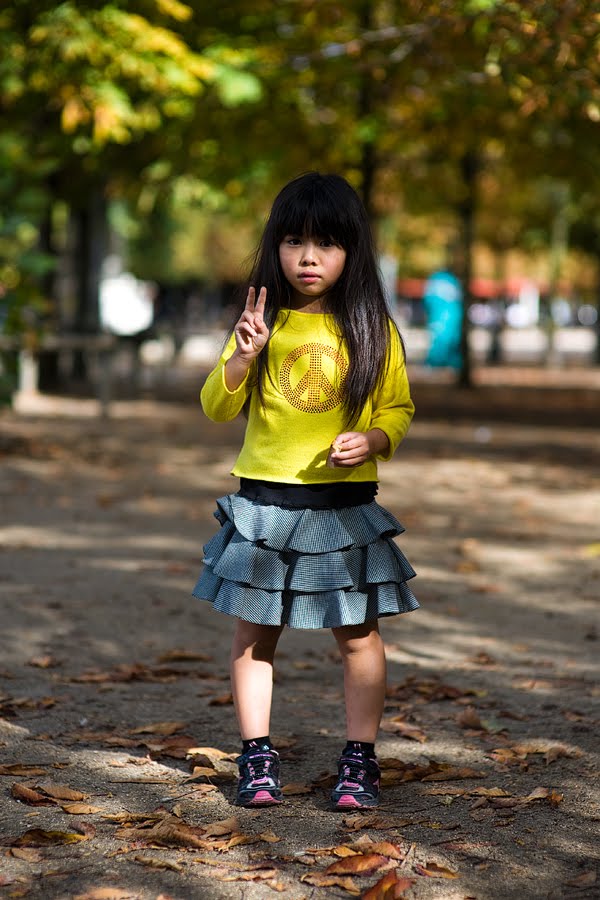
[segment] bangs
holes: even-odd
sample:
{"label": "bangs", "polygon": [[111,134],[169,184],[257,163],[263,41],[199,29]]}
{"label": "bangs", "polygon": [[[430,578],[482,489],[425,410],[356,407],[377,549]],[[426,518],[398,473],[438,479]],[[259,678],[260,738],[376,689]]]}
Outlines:
{"label": "bangs", "polygon": [[[320,176],[312,179],[305,179],[302,184],[293,182],[281,194],[272,211],[271,222],[275,242],[279,243],[287,235],[293,235],[326,238],[346,249],[357,238],[357,229],[351,196],[343,196],[346,192],[330,178]],[[288,190],[293,184],[295,190]]]}

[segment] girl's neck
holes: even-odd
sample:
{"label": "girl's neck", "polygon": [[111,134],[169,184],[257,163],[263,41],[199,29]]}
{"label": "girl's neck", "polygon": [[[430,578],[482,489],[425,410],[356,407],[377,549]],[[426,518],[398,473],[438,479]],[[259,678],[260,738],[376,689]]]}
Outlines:
{"label": "girl's neck", "polygon": [[290,309],[304,313],[324,313],[324,308],[322,298],[312,298],[304,296],[300,294],[297,295],[293,294],[290,300]]}

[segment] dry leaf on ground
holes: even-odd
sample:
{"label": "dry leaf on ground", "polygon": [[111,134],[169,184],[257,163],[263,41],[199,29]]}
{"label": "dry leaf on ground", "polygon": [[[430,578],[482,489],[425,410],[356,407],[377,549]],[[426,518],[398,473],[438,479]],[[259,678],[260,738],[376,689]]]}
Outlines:
{"label": "dry leaf on ground", "polygon": [[166,736],[170,736],[184,729],[188,723],[179,721],[167,721],[165,722],[159,722],[151,723],[131,729],[127,733],[132,735],[145,734],[157,734]]}
{"label": "dry leaf on ground", "polygon": [[375,853],[369,853],[365,854],[357,854],[340,859],[330,864],[323,872],[327,875],[369,875],[378,870],[390,866],[390,861],[388,857]]}
{"label": "dry leaf on ground", "polygon": [[14,783],[11,788],[11,796],[20,802],[33,806],[47,806],[56,805],[56,801],[28,786],[20,783]]}
{"label": "dry leaf on ground", "polygon": [[72,815],[91,815],[101,811],[101,807],[97,807],[92,805],[80,802],[61,804],[61,809],[66,813]]}
{"label": "dry leaf on ground", "polygon": [[28,777],[38,776],[47,774],[46,769],[34,764],[28,764],[16,763],[14,764],[8,764],[0,765],[0,776],[10,776],[17,777],[21,776]]}
{"label": "dry leaf on ground", "polygon": [[351,894],[358,896],[362,893],[357,884],[349,877],[334,876],[316,872],[312,872],[301,876],[301,881],[316,887],[339,887]]}
{"label": "dry leaf on ground", "polygon": [[79,832],[66,832],[55,830],[31,829],[12,842],[14,847],[40,847],[76,843],[90,839],[93,835],[91,831],[87,829],[85,833]]}
{"label": "dry leaf on ground", "polygon": [[361,900],[401,900],[404,891],[410,889],[415,882],[415,879],[399,876],[396,871],[390,871],[383,876],[380,880],[367,891],[361,895]]}
{"label": "dry leaf on ground", "polygon": [[281,790],[284,795],[289,796],[297,796],[313,793],[313,788],[309,785],[301,783],[292,782],[284,785]]}
{"label": "dry leaf on ground", "polygon": [[150,856],[144,856],[139,854],[131,857],[132,860],[145,866],[156,869],[164,869],[178,872],[183,871],[184,867],[180,864],[168,860]]}
{"label": "dry leaf on ground", "polygon": [[433,862],[427,862],[425,866],[417,864],[414,865],[414,870],[417,874],[434,878],[455,879],[460,877],[458,873],[446,867]]}

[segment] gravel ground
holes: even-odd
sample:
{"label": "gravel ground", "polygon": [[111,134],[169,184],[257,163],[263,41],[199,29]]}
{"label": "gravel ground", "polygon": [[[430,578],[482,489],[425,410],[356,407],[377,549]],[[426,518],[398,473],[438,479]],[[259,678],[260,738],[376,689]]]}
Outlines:
{"label": "gravel ground", "polygon": [[200,564],[201,547],[214,529],[214,498],[233,488],[228,472],[241,437],[241,425],[212,426],[193,403],[117,402],[108,421],[93,417],[91,402],[48,398],[22,412],[0,414],[0,585],[2,596],[0,687],[0,896],[52,900],[166,900],[343,897],[467,900],[587,900],[600,896],[599,763],[600,450],[593,429],[490,421],[484,407],[472,421],[417,419],[394,460],[381,466],[380,499],[407,527],[399,542],[419,574],[413,586],[423,609],[382,623],[389,661],[387,706],[377,751],[384,762],[384,800],[376,814],[340,815],[327,809],[328,788],[345,731],[340,662],[330,633],[285,632],[278,657],[272,729],[281,750],[286,802],[277,810],[249,811],[234,807],[233,763],[239,746],[226,672],[231,621],[189,596]]}

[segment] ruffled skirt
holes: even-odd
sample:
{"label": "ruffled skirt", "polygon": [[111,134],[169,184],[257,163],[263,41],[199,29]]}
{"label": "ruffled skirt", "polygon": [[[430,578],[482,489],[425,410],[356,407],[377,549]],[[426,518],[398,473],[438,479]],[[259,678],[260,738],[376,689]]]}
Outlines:
{"label": "ruffled skirt", "polygon": [[420,605],[406,584],[416,573],[392,539],[405,529],[391,514],[376,502],[337,509],[290,509],[261,503],[235,493],[219,498],[215,515],[222,527],[204,548],[204,568],[193,591],[194,597],[210,601],[218,611],[255,623],[306,629],[339,627],[415,610]]}

